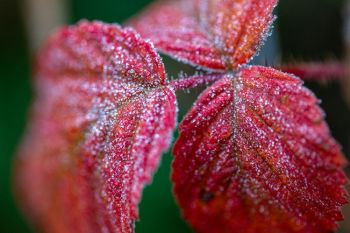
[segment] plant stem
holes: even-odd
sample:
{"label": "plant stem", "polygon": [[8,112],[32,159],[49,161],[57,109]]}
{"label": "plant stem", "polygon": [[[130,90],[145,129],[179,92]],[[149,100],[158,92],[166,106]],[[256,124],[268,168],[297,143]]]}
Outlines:
{"label": "plant stem", "polygon": [[285,72],[287,72],[295,75],[306,81],[332,80],[342,80],[346,78],[346,66],[344,63],[336,62],[328,62],[323,63],[302,63],[298,64],[284,65],[277,68]]}
{"label": "plant stem", "polygon": [[25,21],[30,49],[34,52],[39,48],[43,41],[54,28],[68,22],[68,16],[69,8],[68,10],[69,3],[65,0],[26,0],[21,4],[23,13],[23,18]]}
{"label": "plant stem", "polygon": [[346,48],[346,59],[347,69],[346,80],[345,78],[342,82],[342,88],[343,94],[347,103],[347,104],[350,109],[350,67],[349,69],[350,61],[350,0],[347,0],[346,6],[344,12],[344,16],[345,20],[344,25],[344,40]]}
{"label": "plant stem", "polygon": [[214,82],[220,79],[225,75],[221,73],[215,73],[213,74],[201,75],[197,75],[191,76],[187,78],[183,78],[174,80],[170,82],[170,86],[172,86],[176,91],[179,90],[183,90],[197,87],[197,86],[205,84],[206,85]]}
{"label": "plant stem", "polygon": [[[342,80],[346,79],[347,69],[345,63],[335,62],[316,63],[304,63],[285,65],[276,68],[282,71],[290,73],[295,75],[304,80],[309,81],[317,81],[338,80]],[[196,75],[186,78],[182,78],[171,81],[170,84],[175,90],[183,90],[197,87],[197,86],[205,84],[209,84],[218,80],[222,78],[226,74],[220,73],[214,73],[212,74]]]}

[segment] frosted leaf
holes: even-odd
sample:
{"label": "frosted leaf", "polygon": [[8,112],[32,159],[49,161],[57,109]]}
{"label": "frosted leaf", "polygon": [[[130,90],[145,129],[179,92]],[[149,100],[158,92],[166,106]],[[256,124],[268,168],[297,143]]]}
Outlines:
{"label": "frosted leaf", "polygon": [[110,25],[97,22],[82,22],[75,26],[62,28],[52,36],[42,49],[38,58],[36,86],[37,97],[34,104],[30,123],[16,163],[16,185],[24,211],[40,232],[85,233],[112,232],[125,233],[134,231],[134,221],[138,219],[138,205],[144,185],[150,182],[153,173],[158,165],[162,152],[168,148],[175,125],[176,111],[176,101],[174,91],[166,85],[163,64],[151,45],[143,40],[131,29],[123,29],[117,25]]}
{"label": "frosted leaf", "polygon": [[229,70],[234,69],[238,66],[247,63],[254,56],[267,32],[270,25],[273,20],[272,13],[277,0],[173,0],[171,1],[158,1],[152,5],[139,16],[129,22],[133,26],[145,37],[150,38],[158,49],[163,52],[181,60],[203,68],[219,70]]}
{"label": "frosted leaf", "polygon": [[228,74],[203,93],[180,125],[180,136],[174,147],[174,158],[172,179],[174,183],[174,191],[184,216],[196,231],[201,232],[269,233],[274,232],[299,233],[304,232],[313,233],[330,232],[336,229],[336,222],[342,219],[340,207],[347,202],[347,196],[343,186],[346,182],[346,178],[341,168],[345,165],[345,161],[337,143],[330,135],[323,113],[317,105],[318,101],[311,92],[302,86],[302,82],[293,76],[265,67],[248,67],[239,72],[235,77]]}

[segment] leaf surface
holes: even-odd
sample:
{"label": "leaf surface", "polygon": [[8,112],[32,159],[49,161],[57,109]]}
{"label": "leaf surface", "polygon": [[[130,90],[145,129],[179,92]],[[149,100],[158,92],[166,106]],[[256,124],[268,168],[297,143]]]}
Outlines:
{"label": "leaf surface", "polygon": [[346,177],[341,169],[346,163],[335,140],[331,137],[324,119],[324,114],[318,106],[318,101],[310,91],[303,87],[300,80],[291,75],[267,67],[247,67],[234,76],[228,74],[203,93],[180,125],[180,136],[174,147],[174,158],[172,179],[174,183],[174,191],[185,218],[197,232],[216,232],[257,233],[284,232],[293,233],[300,232],[317,233],[333,231],[337,226],[336,222],[342,219],[340,207],[347,202],[347,196],[343,186],[346,182]]}
{"label": "leaf surface", "polygon": [[273,20],[272,12],[278,0],[181,0],[163,1],[155,2],[138,17],[129,22],[133,26],[145,37],[151,39],[159,50],[181,60],[204,68],[218,70],[231,70],[242,64],[247,63],[255,55]]}
{"label": "leaf surface", "polygon": [[34,104],[27,133],[21,148],[16,166],[16,180],[19,197],[24,210],[41,232],[82,233],[112,232],[125,233],[134,231],[134,223],[138,218],[137,208],[144,185],[150,182],[152,175],[158,165],[162,152],[168,148],[175,125],[176,111],[176,101],[174,91],[167,86],[163,64],[151,45],[143,40],[131,29],[95,22],[81,22],[77,26],[62,28],[50,38],[39,55],[36,79],[36,100]]}

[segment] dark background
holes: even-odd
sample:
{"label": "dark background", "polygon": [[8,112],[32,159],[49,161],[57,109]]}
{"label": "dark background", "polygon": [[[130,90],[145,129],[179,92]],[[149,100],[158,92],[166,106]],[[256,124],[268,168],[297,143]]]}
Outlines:
{"label": "dark background", "polygon": [[[26,17],[24,17],[25,8],[22,1],[16,0],[0,0],[0,159],[0,232],[9,233],[31,232],[16,207],[11,192],[11,166],[17,146],[25,126],[28,107],[32,100],[30,67],[32,60],[25,29]],[[345,47],[342,34],[344,5],[345,1],[339,0],[280,0],[280,4],[276,12],[278,18],[275,31],[280,40],[281,54],[276,57],[281,57],[284,62],[293,61],[306,61],[332,59],[343,59],[345,55]],[[146,188],[140,208],[141,221],[136,225],[136,232],[190,232],[185,223],[181,220],[180,215],[172,196],[169,175],[171,155],[165,154],[162,165],[155,177],[152,185]],[[109,22],[121,22],[137,12],[150,2],[149,0],[72,0],[68,2],[69,10],[69,23],[73,23],[83,18],[92,19],[97,19]],[[327,120],[332,130],[333,134],[343,146],[345,154],[350,155],[350,112],[344,101],[339,86],[338,82],[323,84],[307,83],[308,86],[314,90],[319,98],[323,100],[322,104],[327,114]],[[195,90],[190,93],[179,94],[180,100],[180,118],[191,103],[182,101],[185,94],[193,98],[200,92]],[[177,64],[165,58],[166,64],[172,64],[168,71],[175,76],[174,68],[186,70],[190,69]],[[346,225],[350,225],[350,215],[346,215],[346,220],[343,224],[341,232],[350,232]],[[279,60],[275,59],[267,62],[272,65]]]}

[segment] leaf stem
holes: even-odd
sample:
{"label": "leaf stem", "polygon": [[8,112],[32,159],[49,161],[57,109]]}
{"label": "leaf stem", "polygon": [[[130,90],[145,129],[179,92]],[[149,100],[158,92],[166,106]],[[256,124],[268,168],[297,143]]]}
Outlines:
{"label": "leaf stem", "polygon": [[311,63],[304,63],[285,65],[277,68],[285,72],[293,74],[306,81],[321,81],[341,80],[345,78],[347,72],[345,64],[340,62],[329,62],[321,63],[323,62],[317,63],[313,62]]}
{"label": "leaf stem", "polygon": [[214,82],[222,78],[225,74],[221,73],[215,73],[213,74],[197,75],[191,76],[187,78],[182,78],[174,80],[169,83],[176,91],[178,90],[182,90],[194,88],[200,85],[206,84],[204,85],[206,85]]}
{"label": "leaf stem", "polygon": [[[347,71],[345,63],[337,62],[324,62],[326,63],[318,62],[314,62],[310,63],[303,63],[283,65],[276,68],[284,72],[293,74],[306,81],[323,81],[342,80],[346,78]],[[182,90],[194,88],[200,85],[212,83],[222,78],[226,74],[222,73],[211,73],[213,74],[194,75],[187,78],[182,78],[174,80],[168,83],[176,90]]]}

